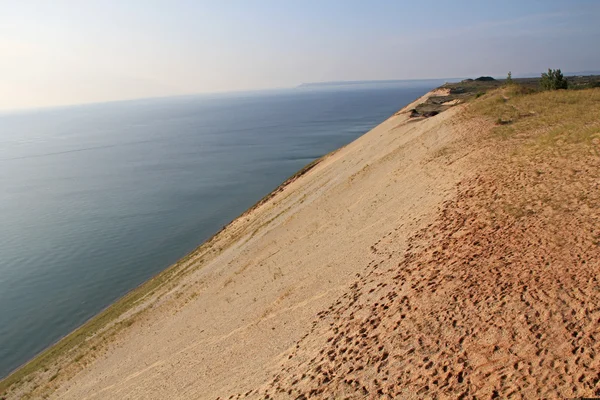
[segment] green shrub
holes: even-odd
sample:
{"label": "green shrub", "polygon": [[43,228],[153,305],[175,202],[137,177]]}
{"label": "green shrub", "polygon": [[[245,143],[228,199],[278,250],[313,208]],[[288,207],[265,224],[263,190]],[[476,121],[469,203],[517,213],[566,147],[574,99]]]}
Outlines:
{"label": "green shrub", "polygon": [[506,84],[509,85],[513,84],[512,75],[511,71],[509,71],[506,79]]}
{"label": "green shrub", "polygon": [[553,70],[549,68],[547,73],[542,73],[540,84],[541,88],[545,90],[550,90],[567,89],[568,85],[567,79],[563,75],[560,69]]}

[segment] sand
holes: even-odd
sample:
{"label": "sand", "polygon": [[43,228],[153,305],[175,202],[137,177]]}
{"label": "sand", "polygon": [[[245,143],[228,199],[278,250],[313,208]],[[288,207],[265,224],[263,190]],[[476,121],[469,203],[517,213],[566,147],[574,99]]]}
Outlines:
{"label": "sand", "polygon": [[[403,398],[473,399],[508,398],[535,399],[596,398],[600,395],[600,281],[600,125],[581,111],[600,116],[600,91],[543,93],[508,103],[507,108],[516,108],[519,116],[514,122],[514,130],[479,122],[476,114],[464,113],[463,127],[470,133],[456,144],[481,149],[471,157],[475,175],[466,174],[456,187],[456,195],[442,205],[434,221],[408,238],[408,246],[402,255],[395,252],[404,239],[394,228],[373,245],[373,260],[347,291],[327,310],[318,315],[310,331],[282,361],[280,371],[270,382],[251,391],[251,398],[355,398],[382,399]],[[512,96],[509,89],[489,99],[495,110],[499,100],[506,101]],[[533,121],[529,106],[544,114],[541,120]],[[452,163],[453,150],[443,151]]]}

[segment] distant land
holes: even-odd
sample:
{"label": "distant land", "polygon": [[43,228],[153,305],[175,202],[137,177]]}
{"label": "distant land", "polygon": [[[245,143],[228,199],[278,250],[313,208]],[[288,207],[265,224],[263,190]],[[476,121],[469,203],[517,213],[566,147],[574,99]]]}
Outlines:
{"label": "distant land", "polygon": [[[563,75],[567,77],[572,76],[583,76],[596,75],[600,75],[600,70],[591,70],[587,71],[577,71],[573,72],[569,71],[563,71]],[[523,78],[538,77],[542,74],[541,73],[547,71],[542,71],[542,72],[536,73],[529,73],[513,74],[513,78]],[[505,77],[501,77],[495,76],[495,78],[503,78]]]}
{"label": "distant land", "polygon": [[465,78],[432,78],[430,79],[408,79],[386,80],[368,80],[346,81],[335,81],[315,82],[303,83],[297,86],[298,88],[315,87],[337,86],[358,85],[379,85],[394,84],[419,81],[425,82],[430,81],[440,81],[455,82],[461,80]]}
{"label": "distant land", "polygon": [[[335,81],[313,82],[303,83],[297,86],[297,88],[323,87],[338,86],[363,85],[382,85],[403,83],[408,82],[421,81],[425,82],[430,81],[435,81],[458,82],[464,79],[479,77],[474,75],[469,77],[439,78],[417,79],[403,79],[381,80],[367,80],[345,81]],[[591,71],[563,72],[564,76],[579,76],[600,75],[600,70],[589,70]],[[541,72],[521,73],[513,74],[513,78],[527,78],[540,77],[541,73],[546,71]],[[506,75],[491,75],[496,79],[502,79],[506,78]]]}

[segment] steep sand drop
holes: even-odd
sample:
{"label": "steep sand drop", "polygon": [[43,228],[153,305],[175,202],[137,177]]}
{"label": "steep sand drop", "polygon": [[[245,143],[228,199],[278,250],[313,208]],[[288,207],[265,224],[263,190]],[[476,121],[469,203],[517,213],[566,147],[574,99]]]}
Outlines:
{"label": "steep sand drop", "polygon": [[458,146],[449,158],[444,152],[469,131],[456,118],[463,106],[458,106],[430,119],[410,120],[408,111],[413,105],[407,107],[362,137],[325,158],[309,171],[291,182],[267,200],[231,224],[207,245],[190,257],[163,288],[150,293],[129,315],[138,309],[146,310],[121,329],[107,346],[70,363],[82,365],[82,370],[69,379],[70,366],[67,362],[57,377],[45,385],[54,391],[50,397],[63,399],[212,398],[245,392],[263,384],[278,372],[282,357],[308,332],[317,313],[325,310],[348,289],[350,283],[377,258],[377,243],[393,231],[393,245],[387,250],[401,256],[407,248],[407,237],[431,223],[438,206],[454,195],[456,183],[470,173],[465,170],[471,149]]}
{"label": "steep sand drop", "polygon": [[600,396],[600,278],[600,120],[600,90],[580,92],[550,92],[522,96],[516,87],[493,93],[474,105],[466,127],[480,115],[512,121],[489,129],[482,142],[491,150],[476,162],[476,176],[466,176],[457,187],[457,195],[443,205],[435,221],[413,235],[404,254],[394,253],[399,240],[394,229],[373,245],[373,261],[331,308],[319,315],[310,332],[287,355],[273,381],[247,394],[254,398],[394,398],[487,399],[492,398],[555,399]]}

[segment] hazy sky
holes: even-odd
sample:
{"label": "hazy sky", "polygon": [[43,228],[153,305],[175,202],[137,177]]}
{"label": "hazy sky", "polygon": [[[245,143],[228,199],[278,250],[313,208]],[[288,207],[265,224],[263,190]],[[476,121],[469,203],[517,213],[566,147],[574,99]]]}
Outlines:
{"label": "hazy sky", "polygon": [[347,0],[198,1],[106,0],[48,1],[0,0],[0,109],[9,109],[180,94],[294,86],[303,82],[347,80],[434,78],[498,75],[540,72],[550,67],[571,71],[600,70],[600,1],[506,0],[499,1]]}

